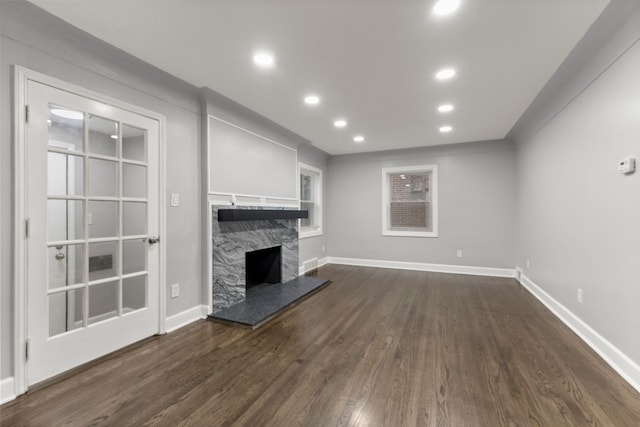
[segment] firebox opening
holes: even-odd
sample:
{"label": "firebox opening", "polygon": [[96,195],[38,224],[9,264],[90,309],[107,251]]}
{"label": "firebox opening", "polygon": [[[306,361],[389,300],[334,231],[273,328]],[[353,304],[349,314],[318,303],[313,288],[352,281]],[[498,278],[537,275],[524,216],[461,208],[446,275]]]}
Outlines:
{"label": "firebox opening", "polygon": [[281,282],[281,246],[277,246],[245,253],[246,281],[246,288],[249,289],[251,287],[266,283],[272,284]]}

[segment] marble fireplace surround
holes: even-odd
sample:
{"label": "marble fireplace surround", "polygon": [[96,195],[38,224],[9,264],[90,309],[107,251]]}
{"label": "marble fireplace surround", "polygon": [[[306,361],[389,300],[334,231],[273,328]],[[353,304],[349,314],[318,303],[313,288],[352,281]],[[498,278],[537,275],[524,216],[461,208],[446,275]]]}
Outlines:
{"label": "marble fireplace surround", "polygon": [[[213,314],[242,301],[246,298],[246,286],[245,253],[252,251],[269,248],[276,246],[281,246],[282,270],[281,274],[283,283],[294,279],[298,276],[298,219],[272,219],[245,221],[218,221],[218,210],[223,209],[229,209],[229,206],[213,205],[212,210],[212,236],[213,260],[212,297]],[[258,207],[247,207],[241,206],[233,209],[251,209],[258,210],[264,208]]]}

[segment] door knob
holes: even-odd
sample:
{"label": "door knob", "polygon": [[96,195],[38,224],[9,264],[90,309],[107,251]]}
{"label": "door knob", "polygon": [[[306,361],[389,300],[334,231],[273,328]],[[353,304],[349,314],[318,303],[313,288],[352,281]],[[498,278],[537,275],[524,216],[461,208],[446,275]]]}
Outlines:
{"label": "door knob", "polygon": [[148,243],[151,244],[157,244],[160,240],[160,238],[156,236],[157,237],[149,237],[148,239]]}

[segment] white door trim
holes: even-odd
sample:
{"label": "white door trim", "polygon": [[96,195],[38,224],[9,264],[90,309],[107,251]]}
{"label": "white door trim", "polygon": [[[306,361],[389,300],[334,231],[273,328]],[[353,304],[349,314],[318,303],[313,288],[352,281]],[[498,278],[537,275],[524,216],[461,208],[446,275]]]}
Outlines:
{"label": "white door trim", "polygon": [[25,148],[26,98],[27,81],[33,81],[46,85],[144,116],[157,121],[159,125],[159,223],[161,242],[159,246],[160,255],[159,278],[159,303],[158,333],[166,333],[166,243],[166,200],[166,158],[165,154],[166,122],[164,115],[115,99],[108,96],[46,75],[14,64],[13,68],[14,80],[14,197],[14,255],[15,259],[14,280],[14,384],[16,396],[27,392],[26,342],[27,338],[26,259],[26,152]]}

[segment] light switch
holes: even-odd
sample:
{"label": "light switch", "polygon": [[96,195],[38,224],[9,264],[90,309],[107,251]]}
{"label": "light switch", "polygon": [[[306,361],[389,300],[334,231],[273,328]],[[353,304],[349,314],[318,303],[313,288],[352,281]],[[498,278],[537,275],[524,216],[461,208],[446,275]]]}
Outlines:
{"label": "light switch", "polygon": [[179,193],[171,193],[171,202],[170,202],[172,207],[176,207],[179,206]]}

